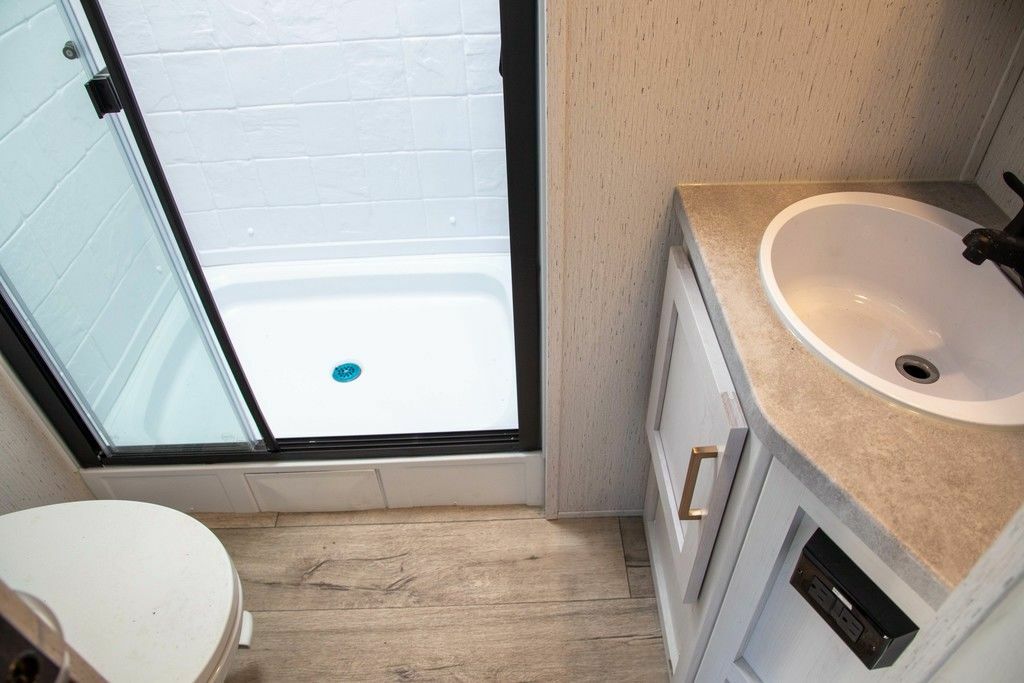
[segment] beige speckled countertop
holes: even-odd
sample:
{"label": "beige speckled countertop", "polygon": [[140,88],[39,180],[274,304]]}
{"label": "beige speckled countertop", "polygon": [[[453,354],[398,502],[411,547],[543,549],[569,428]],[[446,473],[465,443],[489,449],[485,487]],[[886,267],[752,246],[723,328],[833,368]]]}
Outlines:
{"label": "beige speckled countertop", "polygon": [[779,321],[763,290],[757,260],[761,237],[771,219],[788,205],[812,195],[840,191],[870,191],[903,196],[934,204],[987,226],[1000,227],[1007,220],[976,185],[956,182],[858,182],[703,185],[684,185],[677,187],[674,208],[716,331],[751,429],[772,453],[928,602],[935,606],[959,583],[1024,500],[1024,430],[1002,430],[961,424],[898,407],[839,373],[803,346]]}

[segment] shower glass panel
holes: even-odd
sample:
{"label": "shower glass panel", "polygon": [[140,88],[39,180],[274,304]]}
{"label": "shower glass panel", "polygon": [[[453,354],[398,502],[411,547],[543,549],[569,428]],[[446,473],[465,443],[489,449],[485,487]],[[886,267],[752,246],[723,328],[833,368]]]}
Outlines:
{"label": "shower glass panel", "polygon": [[84,87],[96,68],[76,22],[61,3],[42,0],[4,0],[0,6],[0,82],[4,93],[0,110],[0,289],[8,307],[13,311],[107,453],[141,447],[219,444],[249,449],[254,441],[250,419],[236,399],[235,388],[210,343],[187,282],[174,259],[179,257],[135,167],[123,128],[114,114],[100,120]]}
{"label": "shower glass panel", "polygon": [[502,78],[499,74],[501,31],[498,0],[360,0],[312,3],[248,2],[242,7],[216,0],[194,0],[188,3],[99,0],[187,229],[242,368],[274,436],[280,440],[514,430],[518,425]]}

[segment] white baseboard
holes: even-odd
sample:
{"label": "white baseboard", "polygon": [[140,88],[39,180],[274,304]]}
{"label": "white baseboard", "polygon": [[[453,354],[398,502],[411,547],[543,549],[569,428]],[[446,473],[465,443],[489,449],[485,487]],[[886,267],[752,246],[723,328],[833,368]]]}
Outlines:
{"label": "white baseboard", "polygon": [[187,512],[336,511],[384,507],[393,508],[450,505],[489,505],[522,504],[537,506],[543,505],[544,464],[541,452],[376,459],[125,467],[106,467],[81,470],[87,485],[98,498],[136,500],[160,504]]}

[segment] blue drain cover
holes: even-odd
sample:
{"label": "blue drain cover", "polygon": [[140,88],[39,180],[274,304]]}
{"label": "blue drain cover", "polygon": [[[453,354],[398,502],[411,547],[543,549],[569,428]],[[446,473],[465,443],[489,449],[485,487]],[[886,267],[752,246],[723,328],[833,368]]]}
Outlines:
{"label": "blue drain cover", "polygon": [[345,383],[353,381],[361,375],[361,368],[357,363],[347,362],[334,367],[332,374],[332,378],[336,381],[341,383]]}

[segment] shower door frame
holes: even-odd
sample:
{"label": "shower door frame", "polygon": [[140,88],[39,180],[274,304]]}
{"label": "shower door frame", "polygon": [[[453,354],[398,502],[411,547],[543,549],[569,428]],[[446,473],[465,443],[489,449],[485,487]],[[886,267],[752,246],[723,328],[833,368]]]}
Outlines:
{"label": "shower door frame", "polygon": [[210,445],[134,447],[107,455],[8,304],[0,298],[0,350],[82,467],[145,465],[163,465],[328,459],[349,459],[474,454],[539,450],[541,443],[540,194],[539,24],[542,1],[499,0],[501,20],[501,68],[504,92],[517,95],[503,98],[506,142],[518,422],[518,429],[347,436],[320,438],[275,438],[242,368],[185,227],[98,0],[81,0],[81,5],[119,97],[137,150],[214,336],[262,440],[250,452]]}

